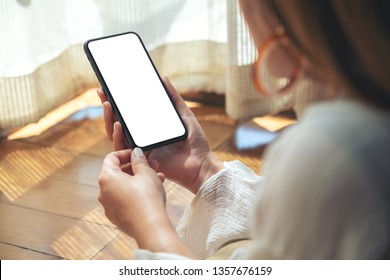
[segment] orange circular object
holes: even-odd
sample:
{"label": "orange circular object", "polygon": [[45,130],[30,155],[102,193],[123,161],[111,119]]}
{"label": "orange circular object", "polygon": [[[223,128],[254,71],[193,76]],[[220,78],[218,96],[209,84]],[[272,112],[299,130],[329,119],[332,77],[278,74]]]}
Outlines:
{"label": "orange circular object", "polygon": [[297,52],[296,59],[296,65],[292,72],[292,75],[289,77],[285,77],[289,80],[286,85],[285,85],[279,89],[273,90],[267,89],[261,78],[259,80],[259,70],[272,50],[278,45],[283,43],[283,40],[288,40],[284,34],[276,34],[266,40],[262,46],[258,50],[258,56],[256,60],[252,66],[252,79],[256,89],[261,95],[267,96],[271,93],[281,93],[286,92],[297,79],[301,72],[301,62],[302,58],[301,54]]}

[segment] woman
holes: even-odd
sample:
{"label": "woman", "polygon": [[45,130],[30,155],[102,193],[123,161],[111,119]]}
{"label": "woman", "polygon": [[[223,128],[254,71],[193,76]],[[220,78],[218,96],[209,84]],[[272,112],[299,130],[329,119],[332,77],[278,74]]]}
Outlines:
{"label": "woman", "polygon": [[[390,140],[390,69],[389,2],[385,0],[330,0],[326,1],[298,0],[289,1],[275,0],[241,0],[240,4],[260,56],[254,67],[254,82],[261,93],[274,93],[288,91],[303,77],[319,83],[333,98],[309,107],[298,124],[284,132],[282,136],[267,149],[265,160],[264,177],[259,177],[240,162],[220,162],[211,151],[206,138],[196,119],[167,79],[165,83],[189,130],[189,138],[185,141],[151,151],[147,159],[140,149],[125,150],[120,124],[114,121],[112,110],[103,93],[99,91],[105,111],[106,130],[117,151],[108,155],[103,164],[99,180],[101,191],[99,198],[105,209],[107,217],[125,233],[135,238],[141,250],[135,254],[140,258],[205,258],[230,241],[250,237],[252,241],[249,248],[236,251],[232,258],[251,259],[375,259],[390,257],[390,162],[388,147]],[[170,223],[165,208],[165,197],[162,182],[167,177],[192,191],[196,195],[176,231]],[[262,77],[261,67],[267,67],[274,76],[289,77],[283,86],[269,86]],[[122,171],[121,165],[129,162],[130,157],[132,165],[132,174]]]}

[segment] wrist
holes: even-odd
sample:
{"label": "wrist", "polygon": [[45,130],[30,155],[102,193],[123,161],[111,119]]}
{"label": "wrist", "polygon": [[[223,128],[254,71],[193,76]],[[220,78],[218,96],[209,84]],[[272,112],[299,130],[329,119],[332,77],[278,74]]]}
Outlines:
{"label": "wrist", "polygon": [[151,251],[157,253],[170,253],[179,255],[184,256],[190,258],[196,258],[193,254],[184,244],[180,239],[175,230],[166,212],[159,214],[155,219],[143,222],[138,228],[137,232],[133,236],[136,241],[139,248]]}
{"label": "wrist", "polygon": [[200,187],[212,176],[220,171],[224,168],[224,163],[220,160],[215,157],[214,153],[209,153],[203,160],[200,165],[200,168],[191,188],[191,191],[195,194],[199,191]]}

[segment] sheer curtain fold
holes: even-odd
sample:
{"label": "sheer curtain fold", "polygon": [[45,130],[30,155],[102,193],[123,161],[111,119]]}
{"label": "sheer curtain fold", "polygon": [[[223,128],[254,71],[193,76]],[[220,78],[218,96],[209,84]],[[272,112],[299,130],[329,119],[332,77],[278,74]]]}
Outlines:
{"label": "sheer curtain fold", "polygon": [[[54,1],[40,0],[0,0],[0,132],[37,121],[48,112],[76,95],[78,90],[87,85],[95,82],[95,78],[91,74],[90,68],[84,58],[79,43],[89,34],[95,35],[100,33],[97,23],[97,10],[92,0],[79,1],[75,0],[58,0]],[[90,11],[88,16],[83,16],[83,10]]]}
{"label": "sheer curtain fold", "polygon": [[202,91],[226,95],[226,110],[233,119],[243,119],[275,112],[293,105],[296,100],[295,95],[267,98],[260,97],[255,91],[250,80],[250,65],[254,58],[255,50],[243,20],[236,0],[118,0],[112,1],[98,0],[0,0],[0,132],[36,121],[50,111],[76,95],[80,90],[97,85],[97,81],[81,47],[84,41],[91,38],[120,32],[135,31],[141,35],[160,73],[169,76],[179,91]]}

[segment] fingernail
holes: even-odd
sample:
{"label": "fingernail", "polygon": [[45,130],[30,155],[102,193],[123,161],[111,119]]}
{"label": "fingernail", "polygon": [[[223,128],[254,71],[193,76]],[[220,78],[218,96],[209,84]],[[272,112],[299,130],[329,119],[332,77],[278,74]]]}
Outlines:
{"label": "fingernail", "polygon": [[144,155],[142,149],[138,148],[140,147],[135,147],[137,148],[134,148],[133,152],[134,154],[137,158],[141,158],[145,156]]}

